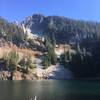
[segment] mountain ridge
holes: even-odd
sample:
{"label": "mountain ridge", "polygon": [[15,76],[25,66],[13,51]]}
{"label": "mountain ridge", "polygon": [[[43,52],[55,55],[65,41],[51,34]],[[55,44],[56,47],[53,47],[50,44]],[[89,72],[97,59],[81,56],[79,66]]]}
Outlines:
{"label": "mountain ridge", "polygon": [[[22,72],[18,74],[24,74],[26,79],[26,75],[29,75],[28,71],[29,72],[34,71],[34,68],[41,66],[43,67],[41,68],[47,69],[47,67],[52,68],[51,66],[54,65],[52,71],[54,71],[54,68],[57,64],[62,65],[66,68],[63,69],[66,70],[67,69],[71,70],[71,71],[75,77],[100,77],[100,67],[99,69],[100,63],[100,52],[99,54],[100,48],[100,23],[79,21],[62,17],[56,16],[51,16],[47,17],[42,15],[34,15],[30,17],[29,17],[24,21],[21,23],[12,23],[8,22],[4,19],[0,18],[0,47],[2,51],[3,51],[7,50],[8,54],[4,53],[5,55],[2,54],[3,58],[1,60],[3,63],[2,68],[3,68],[7,70],[8,72],[8,67],[12,72],[15,71]],[[45,72],[42,76],[41,73],[39,75],[35,74],[35,77],[39,78],[48,78],[48,73],[45,77]],[[64,75],[65,78],[65,75],[63,70],[63,72],[60,70],[61,73],[55,75]],[[18,56],[21,52],[24,56],[21,55],[22,59],[20,60]],[[34,79],[34,75],[32,72],[32,78],[30,79]],[[11,79],[13,79],[13,76],[16,76],[11,74]],[[9,51],[8,53],[8,47],[9,48],[13,51]],[[7,62],[11,62],[9,64],[9,66]],[[36,55],[34,57],[33,53],[34,54]],[[35,58],[33,61],[33,57]],[[6,64],[6,68],[5,68],[5,64]],[[40,69],[39,68],[39,73],[40,71]],[[5,45],[8,44],[10,45]],[[16,62],[17,59],[17,64]]]}
{"label": "mountain ridge", "polygon": [[[33,34],[45,35],[49,35],[51,38],[52,33],[54,34],[56,39],[58,43],[63,43],[67,42],[68,43],[72,38],[76,37],[77,34],[80,38],[85,39],[89,37],[90,38],[96,38],[100,37],[99,34],[100,36],[100,23],[96,22],[89,21],[77,20],[71,19],[66,17],[54,16],[46,16],[39,14],[33,14],[33,15],[27,18],[25,18],[27,19],[23,21],[20,23],[25,25],[24,26],[29,28]],[[63,40],[61,39],[62,37],[63,39]]]}

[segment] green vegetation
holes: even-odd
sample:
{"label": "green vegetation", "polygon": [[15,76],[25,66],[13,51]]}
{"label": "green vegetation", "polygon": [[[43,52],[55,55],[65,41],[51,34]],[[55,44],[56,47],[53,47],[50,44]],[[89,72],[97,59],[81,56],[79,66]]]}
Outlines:
{"label": "green vegetation", "polygon": [[[70,49],[67,49],[65,46],[65,52],[60,57],[60,64],[64,65],[66,67],[64,68],[69,68],[73,73],[75,77],[95,77],[100,76],[100,32],[100,23],[93,22],[89,22],[74,20],[66,18],[55,16],[47,17],[43,18],[43,19],[40,25],[38,22],[38,20],[36,26],[35,27],[38,27],[38,31],[37,29],[38,32],[40,27],[41,31],[48,33],[45,36],[45,43],[44,41],[42,46],[41,44],[42,42],[38,40],[40,46],[37,45],[38,43],[35,44],[35,41],[32,39],[27,39],[27,35],[25,35],[22,29],[18,26],[13,23],[10,23],[0,17],[0,39],[4,40],[4,41],[9,43],[10,42],[18,46],[18,47],[27,48],[34,48],[36,51],[38,47],[39,49],[37,50],[44,51],[45,52],[42,64],[43,64],[44,68],[46,68],[51,65],[55,65],[58,61],[57,59],[57,55],[55,54],[55,50],[56,44],[63,44],[67,43],[73,47],[75,51],[75,53],[72,53]],[[2,59],[3,70],[11,71],[12,72],[18,69],[17,68],[19,65],[20,67],[20,71],[24,73],[28,73],[29,68],[32,69],[37,66],[32,62],[32,61],[30,57],[28,58],[24,58],[20,59],[19,55],[15,50],[10,52],[9,53],[4,55],[4,56]],[[78,36],[79,40],[77,44],[77,38],[74,37]],[[71,44],[72,39],[73,40],[75,45]],[[26,26],[30,24],[31,25],[27,20]],[[31,29],[35,28],[32,26],[30,26]],[[44,23],[44,19],[46,20]],[[35,17],[38,18],[38,17],[39,16]]]}
{"label": "green vegetation", "polygon": [[35,63],[34,65],[31,58],[32,57],[26,57],[28,58],[24,57],[21,59],[20,58],[18,53],[14,50],[13,50],[10,52],[5,54],[1,60],[0,64],[2,64],[3,68],[3,70],[6,70],[12,72],[19,69],[16,68],[20,68],[20,71],[24,73],[28,73],[29,68],[32,69],[36,67]]}
{"label": "green vegetation", "polygon": [[8,69],[12,71],[16,70],[19,60],[19,56],[17,52],[13,50],[14,51],[9,52],[9,53],[4,55],[3,59],[5,64],[4,63],[5,66],[6,71]]}
{"label": "green vegetation", "polygon": [[[57,63],[57,57],[55,53],[55,50],[54,50],[56,43],[55,45],[55,41],[51,41],[49,37],[47,36],[46,35],[45,45],[47,50],[47,54],[45,55],[44,56],[43,64],[45,67],[46,69],[49,65],[53,64],[53,65]],[[52,42],[53,42],[53,43],[52,44]]]}
{"label": "green vegetation", "polygon": [[[90,77],[97,77],[100,72],[99,73],[97,68],[99,68],[100,64],[100,62],[99,64],[97,59],[97,61],[96,61],[93,56],[95,55],[90,53],[91,52],[86,51],[86,50],[84,47],[82,50],[78,44],[77,48],[76,53],[71,53],[70,50],[69,50],[62,55],[61,56],[61,65],[62,63],[65,67],[70,69],[73,73],[76,78],[78,78],[82,77],[80,78],[85,77],[83,78],[87,77],[85,78]],[[97,62],[98,64],[97,66]]]}
{"label": "green vegetation", "polygon": [[65,51],[64,54],[63,53],[60,57],[60,62],[63,66],[64,65],[65,68],[69,68],[68,67],[69,62],[72,60],[72,54],[68,48],[68,51]]}
{"label": "green vegetation", "polygon": [[20,60],[19,65],[21,66],[22,72],[27,73],[28,73],[29,68],[32,69],[36,67],[35,64],[32,63],[31,57],[27,57],[29,58],[24,58]]}
{"label": "green vegetation", "polygon": [[24,34],[23,30],[16,25],[12,23],[7,22],[7,21],[0,17],[0,38],[2,38],[6,40],[7,41],[9,41],[17,45],[17,46],[21,46],[19,45],[22,44],[24,39],[26,39],[26,35]]}
{"label": "green vegetation", "polygon": [[49,65],[50,67],[50,62],[47,55],[44,55],[44,58],[42,64],[44,67],[44,69],[48,68]]}
{"label": "green vegetation", "polygon": [[[41,30],[43,33],[41,34],[48,33],[48,35],[51,39],[52,36],[52,32],[55,36],[56,42],[59,43],[68,43],[72,37],[76,36],[77,34],[81,40],[82,40],[86,38],[87,40],[90,39],[100,39],[100,23],[96,22],[87,21],[77,20],[72,19],[63,17],[55,16],[48,16],[48,17],[38,14],[34,14],[36,15],[32,15],[32,19],[28,20],[26,19],[24,22],[24,23],[26,26],[30,26],[30,29],[31,27],[33,34],[35,29],[36,33],[39,33]],[[40,18],[41,19],[43,19],[41,23],[39,23]],[[36,20],[31,20],[34,19]]]}

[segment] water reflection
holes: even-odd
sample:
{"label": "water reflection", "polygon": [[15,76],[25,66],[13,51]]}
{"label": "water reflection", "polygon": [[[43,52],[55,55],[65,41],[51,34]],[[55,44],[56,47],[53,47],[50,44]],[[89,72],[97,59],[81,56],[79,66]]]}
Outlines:
{"label": "water reflection", "polygon": [[55,81],[51,80],[47,80],[45,81],[0,81],[0,100],[31,100],[31,97],[34,100],[34,97],[37,96],[37,100],[85,100],[83,99],[87,100],[91,99],[92,100],[96,100],[97,96],[100,100],[100,82],[90,81],[79,81],[71,80],[67,81],[61,80],[57,81],[57,80]]}

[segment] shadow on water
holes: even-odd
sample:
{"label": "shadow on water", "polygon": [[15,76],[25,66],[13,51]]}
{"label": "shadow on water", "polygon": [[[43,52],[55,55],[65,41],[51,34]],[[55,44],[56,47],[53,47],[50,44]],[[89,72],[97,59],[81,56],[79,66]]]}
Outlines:
{"label": "shadow on water", "polygon": [[34,100],[35,95],[36,96],[36,100],[100,100],[100,81],[90,80],[92,81],[84,80],[65,80],[67,81],[63,80],[45,80],[43,81],[0,81],[0,100],[32,100],[30,99]]}

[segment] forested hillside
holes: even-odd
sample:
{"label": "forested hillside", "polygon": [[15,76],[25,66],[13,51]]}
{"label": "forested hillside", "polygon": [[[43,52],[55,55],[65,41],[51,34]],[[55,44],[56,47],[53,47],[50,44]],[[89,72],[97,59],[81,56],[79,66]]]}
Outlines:
{"label": "forested hillside", "polygon": [[[0,41],[5,42],[9,44],[10,43],[17,46],[18,50],[13,53],[11,51],[10,57],[9,59],[9,55],[5,55],[7,56],[5,59],[5,57],[1,59],[5,64],[7,68],[3,65],[4,67],[3,69],[8,71],[9,68],[12,72],[16,70],[26,75],[30,72],[30,68],[33,72],[35,66],[36,69],[40,66],[42,66],[44,72],[49,67],[53,65],[56,66],[64,66],[65,69],[62,70],[67,69],[71,71],[74,76],[74,77],[79,78],[95,77],[99,78],[100,76],[100,23],[87,21],[75,20],[63,17],[55,16],[46,16],[48,17],[38,14],[37,14],[30,17],[27,17],[26,20],[22,21],[22,22],[17,24],[15,23],[10,23],[4,19],[0,17]],[[27,52],[31,50],[32,54],[28,55],[27,61],[27,63],[23,57],[22,62],[19,58],[17,64],[15,60],[16,60],[20,49],[21,49],[21,53],[26,47],[27,51]],[[38,56],[34,59],[39,59],[38,61],[34,63],[32,53],[39,51],[39,54],[42,54]],[[44,76],[41,78],[49,78],[48,74],[47,72],[45,77]],[[13,64],[14,69],[10,68]],[[14,62],[12,58],[12,57],[15,57]],[[20,65],[20,71],[17,69],[17,67],[18,69]],[[25,50],[23,54],[24,56],[25,54]],[[31,67],[30,63],[31,64],[33,65]],[[39,60],[41,61],[39,64]],[[29,59],[32,58],[31,60]],[[34,77],[33,73],[32,74]]]}
{"label": "forested hillside", "polygon": [[[7,21],[1,17],[0,18],[0,39],[6,42],[7,44],[7,42],[10,43],[14,44],[19,47],[24,48],[29,48],[33,49],[36,48],[40,48],[38,46],[40,42],[43,42],[41,40],[36,38],[35,40],[34,37],[28,38],[28,33],[26,32],[24,32],[23,28],[19,25],[15,23],[11,23]],[[38,44],[35,43],[38,42]],[[31,34],[30,32],[29,34]]]}
{"label": "forested hillside", "polygon": [[7,41],[9,41],[19,46],[23,41],[25,39],[25,35],[23,31],[23,30],[13,23],[10,23],[4,19],[0,17],[0,38],[2,38],[6,40]]}
{"label": "forested hillside", "polygon": [[41,35],[46,35],[44,34],[51,36],[53,35],[51,34],[54,34],[56,39],[58,43],[64,43],[68,42],[67,43],[72,41],[85,39],[89,38],[87,39],[99,39],[100,37],[100,23],[88,21],[76,20],[71,19],[63,17],[55,16],[45,16],[38,14],[36,14],[30,17],[27,17],[22,23],[27,27],[31,29],[32,33],[38,34]]}

